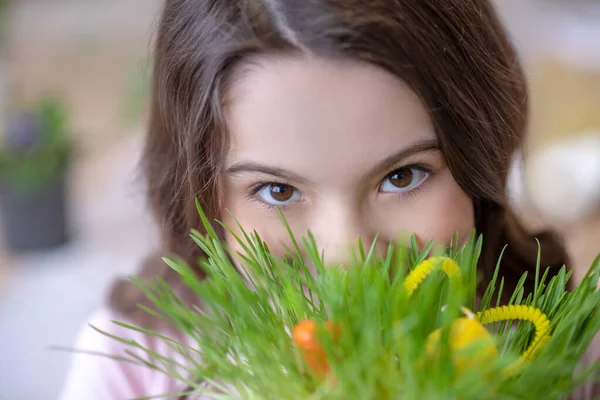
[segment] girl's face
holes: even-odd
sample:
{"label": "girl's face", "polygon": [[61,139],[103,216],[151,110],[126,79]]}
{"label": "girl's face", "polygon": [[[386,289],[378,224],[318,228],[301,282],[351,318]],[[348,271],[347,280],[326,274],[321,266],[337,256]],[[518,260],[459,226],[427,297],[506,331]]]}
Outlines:
{"label": "girl's face", "polygon": [[[350,255],[350,246],[356,245],[359,235],[368,246],[377,233],[380,250],[403,235],[415,233],[421,244],[433,239],[439,244],[446,244],[457,230],[465,240],[474,226],[473,202],[455,181],[438,146],[435,131],[427,111],[415,93],[401,79],[371,64],[354,61],[291,56],[287,57],[264,57],[236,72],[225,107],[231,142],[221,179],[222,189],[221,218],[228,226],[235,226],[230,211],[246,230],[256,230],[273,252],[283,256],[288,237],[276,209],[282,210],[295,235],[300,236],[311,230],[329,262],[345,263]],[[237,249],[237,245],[230,235],[225,239]]]}

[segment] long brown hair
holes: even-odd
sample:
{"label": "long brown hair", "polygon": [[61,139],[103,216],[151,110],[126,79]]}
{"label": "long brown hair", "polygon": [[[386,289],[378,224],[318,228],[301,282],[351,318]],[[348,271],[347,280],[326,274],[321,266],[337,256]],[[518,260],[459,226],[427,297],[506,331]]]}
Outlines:
{"label": "long brown hair", "polygon": [[[380,66],[407,82],[420,97],[429,111],[449,167],[456,181],[473,200],[477,232],[483,234],[484,244],[480,265],[484,283],[489,281],[502,248],[508,245],[503,257],[501,273],[505,278],[505,289],[510,291],[523,273],[534,269],[538,248],[536,236],[541,245],[543,266],[557,268],[566,263],[566,254],[557,237],[548,231],[533,236],[523,228],[507,204],[507,174],[512,156],[523,143],[527,121],[527,95],[523,71],[490,2],[481,0],[167,0],[162,15],[155,50],[151,116],[142,167],[148,184],[148,200],[161,230],[164,247],[157,252],[163,255],[174,253],[192,263],[202,254],[188,236],[191,229],[201,227],[195,204],[196,197],[210,218],[218,218],[219,190],[217,179],[228,142],[222,107],[232,69],[250,56],[268,53],[308,53],[322,57],[359,59]],[[131,316],[142,297],[130,284],[121,282],[114,289],[111,302],[115,309]],[[157,258],[150,257],[142,270],[141,275],[151,278],[160,276],[176,286],[176,275]],[[530,272],[525,288],[532,289],[533,276]]]}

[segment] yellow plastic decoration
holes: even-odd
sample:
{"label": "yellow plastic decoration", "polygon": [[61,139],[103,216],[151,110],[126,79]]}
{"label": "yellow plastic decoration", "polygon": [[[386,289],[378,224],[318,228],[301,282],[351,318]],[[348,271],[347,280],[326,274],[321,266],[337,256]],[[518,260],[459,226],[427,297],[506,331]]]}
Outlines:
{"label": "yellow plastic decoration", "polygon": [[[533,359],[550,338],[550,322],[546,315],[534,307],[521,305],[512,305],[489,309],[477,314],[476,318],[462,318],[454,321],[451,327],[450,345],[453,350],[460,350],[477,341],[491,337],[483,325],[504,321],[519,320],[530,322],[535,326],[535,336],[530,345],[522,354],[518,360],[507,368],[506,373],[515,374],[529,361]],[[422,282],[437,268],[442,269],[450,279],[461,279],[462,275],[459,267],[455,261],[446,257],[433,257],[424,261],[412,270],[405,280],[405,287],[410,297]],[[440,331],[438,330],[430,335],[427,342],[430,350],[435,342],[439,339]],[[486,358],[490,355],[498,353],[494,345],[493,348],[484,346],[482,357]],[[457,364],[465,365],[466,361],[457,360]]]}
{"label": "yellow plastic decoration", "polygon": [[[454,362],[459,373],[467,369],[475,368],[494,359],[498,354],[493,337],[488,331],[475,317],[472,313],[468,313],[468,317],[459,318],[452,323],[450,329],[450,347],[459,353],[475,343],[481,345],[477,358],[459,354],[455,357]],[[441,329],[438,329],[428,336],[426,344],[426,353],[430,358],[438,352],[441,333]]]}
{"label": "yellow plastic decoration", "polygon": [[[505,370],[509,375],[517,373],[529,361],[533,359],[550,338],[550,321],[540,310],[530,306],[512,305],[489,309],[475,315],[464,307],[463,311],[467,316],[453,321],[450,328],[450,349],[460,351],[477,342],[481,342],[482,348],[477,359],[458,356],[455,361],[458,370],[475,367],[499,355],[491,334],[483,325],[504,321],[520,320],[532,323],[535,328],[535,336],[529,347],[522,354],[519,359]],[[406,278],[404,283],[408,296],[412,295],[426,278],[435,270],[440,269],[451,279],[462,279],[461,269],[453,259],[446,257],[432,257],[423,261],[412,270]],[[307,360],[313,370],[322,380],[324,371],[328,371],[329,365],[323,352],[312,353],[316,338],[312,321],[303,321],[295,327],[294,333],[297,346],[306,353]],[[428,355],[435,354],[441,333],[439,329],[430,334],[426,342],[426,351]],[[303,332],[307,326],[311,327],[310,332]],[[298,341],[298,337],[302,337],[302,341]],[[333,324],[330,320],[326,324]]]}

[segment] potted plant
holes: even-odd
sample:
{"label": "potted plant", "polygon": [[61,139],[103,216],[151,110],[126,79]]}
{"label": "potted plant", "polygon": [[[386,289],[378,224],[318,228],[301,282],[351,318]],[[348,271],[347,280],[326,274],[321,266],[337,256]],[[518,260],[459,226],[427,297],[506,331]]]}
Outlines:
{"label": "potted plant", "polygon": [[0,137],[0,214],[4,238],[9,251],[18,252],[46,249],[64,244],[68,238],[67,203],[67,173],[71,158],[72,146],[67,133],[67,114],[64,106],[57,98],[43,98],[32,109],[19,111],[8,117],[3,133]]}
{"label": "potted plant", "polygon": [[4,117],[5,84],[6,79],[5,72],[4,62],[6,27],[7,14],[8,4],[7,6],[8,0],[0,0],[0,123],[1,125]]}

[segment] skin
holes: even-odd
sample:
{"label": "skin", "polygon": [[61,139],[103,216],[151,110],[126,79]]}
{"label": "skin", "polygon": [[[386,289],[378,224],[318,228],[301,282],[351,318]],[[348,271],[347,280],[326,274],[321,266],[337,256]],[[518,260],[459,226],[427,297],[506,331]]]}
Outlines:
{"label": "skin", "polygon": [[[231,143],[221,181],[221,219],[229,226],[235,226],[230,211],[246,230],[256,230],[274,253],[283,255],[287,236],[275,207],[280,207],[295,235],[301,236],[310,230],[323,250],[327,263],[346,264],[359,236],[369,245],[379,231],[378,250],[383,251],[388,243],[415,232],[421,245],[432,239],[446,245],[457,230],[464,241],[474,227],[473,202],[455,181],[447,166],[444,155],[438,148],[434,127],[426,109],[415,93],[398,77],[374,65],[354,60],[335,60],[303,56],[263,56],[235,72],[225,105],[225,111]],[[236,249],[240,248],[229,234],[225,240]]]}

